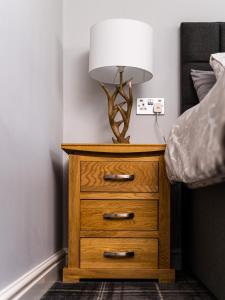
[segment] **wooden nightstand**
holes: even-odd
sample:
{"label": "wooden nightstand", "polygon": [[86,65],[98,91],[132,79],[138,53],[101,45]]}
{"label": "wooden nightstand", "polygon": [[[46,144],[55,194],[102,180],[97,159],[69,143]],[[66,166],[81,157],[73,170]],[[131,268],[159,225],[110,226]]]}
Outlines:
{"label": "wooden nightstand", "polygon": [[165,145],[145,145],[109,144],[94,145],[88,144],[63,144],[62,149],[69,154],[69,234],[68,267],[64,268],[63,277],[63,282],[73,282],[83,278],[104,278],[157,279],[161,282],[169,282],[174,281],[174,270],[170,268],[170,186],[165,173],[164,156]]}

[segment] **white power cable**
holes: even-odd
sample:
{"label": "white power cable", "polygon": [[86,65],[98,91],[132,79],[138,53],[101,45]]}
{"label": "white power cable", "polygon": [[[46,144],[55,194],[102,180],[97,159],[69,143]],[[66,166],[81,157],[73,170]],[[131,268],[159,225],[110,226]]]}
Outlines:
{"label": "white power cable", "polygon": [[155,115],[155,122],[159,131],[159,132],[165,143],[166,145],[166,139],[159,125],[158,121],[158,117],[159,113],[156,112]]}

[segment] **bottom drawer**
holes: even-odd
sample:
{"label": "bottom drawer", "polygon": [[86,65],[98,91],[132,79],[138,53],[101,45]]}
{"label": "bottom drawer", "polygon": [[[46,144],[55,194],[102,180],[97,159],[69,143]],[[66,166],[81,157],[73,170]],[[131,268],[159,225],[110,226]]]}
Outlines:
{"label": "bottom drawer", "polygon": [[158,268],[158,239],[134,238],[80,238],[80,268]]}

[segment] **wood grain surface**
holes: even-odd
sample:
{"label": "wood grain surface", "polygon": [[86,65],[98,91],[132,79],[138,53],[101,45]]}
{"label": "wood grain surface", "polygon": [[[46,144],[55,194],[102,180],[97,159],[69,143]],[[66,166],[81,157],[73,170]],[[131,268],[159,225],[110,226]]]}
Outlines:
{"label": "wood grain surface", "polygon": [[107,268],[109,269],[101,268],[103,269],[97,268],[87,269],[81,268],[83,269],[73,268],[64,268],[63,273],[63,282],[74,282],[75,277],[75,281],[79,278],[84,278],[88,279],[93,278],[103,279],[101,278],[110,279],[157,279],[161,282],[166,283],[174,282],[175,278],[175,269],[162,269],[138,268],[123,269],[123,268],[119,269]]}
{"label": "wood grain surface", "polygon": [[140,231],[134,230],[130,231],[124,230],[119,230],[115,231],[111,230],[83,230],[85,231],[80,231],[80,237],[109,237],[107,238],[116,237],[122,237],[145,238],[159,238],[159,234],[158,231],[152,231],[138,230]]}
{"label": "wood grain surface", "polygon": [[[157,279],[161,282],[170,282],[174,280],[175,272],[170,267],[170,186],[166,174],[164,158],[165,145],[127,145],[123,144],[117,145],[65,144],[61,146],[69,155],[69,201],[68,210],[69,232],[68,267],[64,269],[63,282],[75,282],[82,278],[104,278]],[[134,218],[127,220],[103,220],[103,213],[134,213]],[[134,257],[124,258],[104,258],[103,252],[110,251],[134,251]],[[130,181],[108,181],[104,179],[104,174],[125,174],[134,175],[134,179]]]}
{"label": "wood grain surface", "polygon": [[[109,239],[105,238],[81,238],[80,245],[80,267],[83,268],[158,268],[158,239],[128,238],[113,238]],[[134,257],[130,258],[105,258],[103,255],[104,251],[134,251]]]}
{"label": "wood grain surface", "polygon": [[[158,192],[158,162],[144,162],[140,161],[136,162],[131,161],[127,162],[115,161],[101,161],[85,162],[81,161],[81,191],[116,192]],[[104,174],[123,174],[134,175],[134,180],[130,181],[116,181],[104,180]]]}
{"label": "wood grain surface", "polygon": [[123,154],[130,153],[139,153],[141,154],[146,153],[150,153],[155,154],[153,153],[164,151],[166,147],[166,145],[162,144],[113,144],[76,144],[66,143],[61,145],[62,149],[69,154],[79,152],[80,154],[89,152],[89,156],[92,153],[105,153],[120,154],[125,153]]}
{"label": "wood grain surface", "polygon": [[94,200],[98,199],[107,200],[113,199],[124,200],[130,199],[137,200],[144,200],[159,199],[159,193],[130,193],[106,192],[81,192],[80,195],[80,199],[85,199]]}
{"label": "wood grain surface", "polygon": [[68,215],[69,219],[68,234],[69,239],[68,256],[68,267],[79,267],[80,261],[79,255],[80,253],[80,247],[79,243],[80,241],[79,237],[80,231],[80,201],[79,197],[80,189],[80,165],[79,156],[75,155],[70,155],[69,158],[69,198]]}
{"label": "wood grain surface", "polygon": [[[158,200],[92,200],[81,200],[81,230],[142,230],[147,231],[154,230],[158,230]],[[131,219],[118,220],[114,220],[104,219],[103,216],[106,213],[134,213],[134,217]]]}

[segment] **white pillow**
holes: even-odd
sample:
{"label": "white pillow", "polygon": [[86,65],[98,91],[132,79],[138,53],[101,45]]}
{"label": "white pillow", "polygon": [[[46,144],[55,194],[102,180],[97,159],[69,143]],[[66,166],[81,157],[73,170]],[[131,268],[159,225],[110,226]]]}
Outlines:
{"label": "white pillow", "polygon": [[217,79],[221,77],[225,69],[225,52],[223,52],[219,53],[211,54],[210,59],[210,64],[213,69],[214,72]]}

